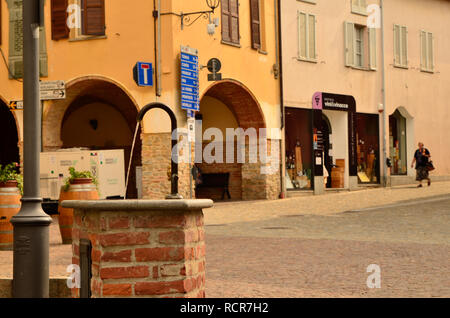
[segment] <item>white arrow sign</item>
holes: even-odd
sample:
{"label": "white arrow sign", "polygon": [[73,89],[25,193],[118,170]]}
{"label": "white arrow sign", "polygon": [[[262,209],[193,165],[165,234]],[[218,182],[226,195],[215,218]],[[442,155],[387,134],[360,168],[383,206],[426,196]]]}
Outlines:
{"label": "white arrow sign", "polygon": [[47,100],[64,99],[66,98],[66,94],[65,89],[56,89],[52,90],[41,90],[40,93],[40,99],[43,100]]}
{"label": "white arrow sign", "polygon": [[40,82],[40,90],[50,90],[65,89],[65,81],[59,80],[55,81]]}

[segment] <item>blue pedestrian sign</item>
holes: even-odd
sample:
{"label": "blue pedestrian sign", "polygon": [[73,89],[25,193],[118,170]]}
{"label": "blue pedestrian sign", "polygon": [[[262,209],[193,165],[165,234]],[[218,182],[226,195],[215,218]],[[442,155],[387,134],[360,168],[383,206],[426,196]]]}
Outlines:
{"label": "blue pedestrian sign", "polygon": [[181,108],[187,110],[195,111],[199,111],[199,83],[198,78],[199,78],[198,55],[197,50],[187,47],[181,46],[181,56],[180,61],[181,65]]}
{"label": "blue pedestrian sign", "polygon": [[153,72],[152,63],[137,62],[133,70],[134,79],[138,86],[153,86]]}

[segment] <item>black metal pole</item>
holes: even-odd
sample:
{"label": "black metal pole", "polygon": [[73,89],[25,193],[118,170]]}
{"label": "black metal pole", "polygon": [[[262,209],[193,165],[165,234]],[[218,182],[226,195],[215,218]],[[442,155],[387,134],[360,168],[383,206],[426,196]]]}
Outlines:
{"label": "black metal pole", "polygon": [[23,50],[24,72],[23,90],[24,108],[24,191],[21,210],[10,220],[14,227],[13,282],[13,298],[44,298],[49,297],[49,226],[53,220],[42,210],[39,179],[41,140],[41,121],[39,83],[39,29],[41,17],[40,0],[24,0],[23,5]]}

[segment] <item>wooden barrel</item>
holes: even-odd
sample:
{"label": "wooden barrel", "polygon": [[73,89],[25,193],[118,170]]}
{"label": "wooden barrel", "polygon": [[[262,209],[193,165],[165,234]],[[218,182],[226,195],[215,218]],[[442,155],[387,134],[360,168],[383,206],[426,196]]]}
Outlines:
{"label": "wooden barrel", "polygon": [[331,174],[331,178],[332,188],[344,188],[344,169],[340,167],[335,167],[337,168],[333,168]]}
{"label": "wooden barrel", "polygon": [[[98,200],[99,196],[95,185],[93,184],[91,179],[75,179],[71,184],[67,192],[61,189],[60,194],[59,203],[66,200]],[[58,209],[59,212],[58,221],[63,244],[72,244],[73,211],[73,209],[69,208],[63,208],[60,203]]]}
{"label": "wooden barrel", "polygon": [[21,205],[21,195],[16,182],[9,182],[0,184],[0,250],[13,250],[13,227],[11,223],[10,224],[10,219],[19,212]]}

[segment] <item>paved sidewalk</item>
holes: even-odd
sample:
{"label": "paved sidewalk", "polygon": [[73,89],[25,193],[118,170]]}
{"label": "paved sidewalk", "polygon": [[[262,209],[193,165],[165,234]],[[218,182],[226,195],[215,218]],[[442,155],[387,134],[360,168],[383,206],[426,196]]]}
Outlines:
{"label": "paved sidewalk", "polygon": [[[309,196],[270,201],[236,202],[222,202],[205,211],[207,255],[207,297],[444,297],[450,297],[450,215],[447,202],[441,199],[450,195],[450,182],[436,182],[429,187],[417,188],[413,185],[390,188],[379,188],[348,192],[330,193],[320,196]],[[50,226],[50,277],[67,277],[66,268],[71,262],[71,245],[62,245],[57,222]],[[371,263],[380,264],[383,269],[383,290],[369,290],[364,286],[367,275],[365,269]],[[12,277],[12,251],[0,251],[0,277]],[[420,198],[431,207],[425,211],[413,212],[411,201]],[[382,210],[370,210],[380,205],[384,206]]]}
{"label": "paved sidewalk", "polygon": [[268,219],[274,218],[281,215],[306,214],[319,215],[330,215],[351,210],[355,210],[396,203],[423,198],[427,198],[450,194],[450,182],[435,182],[429,187],[417,188],[416,185],[406,185],[389,188],[372,188],[355,191],[338,192],[328,193],[318,196],[307,196],[268,201],[221,202],[216,204],[213,208],[204,210],[205,218],[205,224],[227,224],[237,222],[244,222]]}

